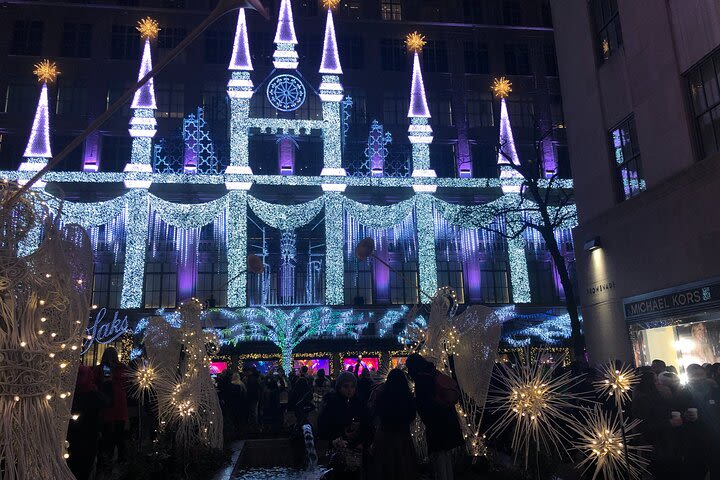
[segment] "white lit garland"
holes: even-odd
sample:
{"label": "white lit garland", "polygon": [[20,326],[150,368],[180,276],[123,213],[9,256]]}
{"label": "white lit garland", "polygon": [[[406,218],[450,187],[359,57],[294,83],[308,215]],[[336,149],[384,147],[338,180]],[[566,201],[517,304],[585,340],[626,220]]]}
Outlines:
{"label": "white lit garland", "polygon": [[149,193],[149,199],[150,205],[154,211],[158,213],[163,221],[169,225],[184,229],[200,228],[211,223],[227,209],[227,196],[206,203],[196,204],[182,204],[169,202]]}
{"label": "white lit garland", "polygon": [[281,230],[294,230],[310,223],[319,213],[323,207],[325,202],[324,195],[318,198],[305,203],[294,205],[271,204],[260,200],[254,197],[248,196],[248,203],[252,212],[260,218],[264,223],[273,228]]}
{"label": "white lit garland", "polygon": [[381,228],[388,228],[396,225],[402,222],[412,211],[416,203],[416,196],[409,199],[392,205],[382,206],[367,204],[363,204],[347,198],[344,199],[344,208],[349,214],[361,224],[368,227]]}
{"label": "white lit garland", "polygon": [[76,223],[85,228],[93,227],[107,224],[119,215],[125,207],[131,193],[127,193],[113,199],[106,201],[87,203],[61,201],[55,197],[49,198],[48,203],[55,212],[60,208],[62,208],[63,223]]}
{"label": "white lit garland", "polygon": [[229,192],[228,197],[227,228],[226,226],[227,239],[228,273],[229,283],[228,281],[227,299],[229,307],[244,307],[247,300],[246,296],[247,280],[246,275],[242,274],[247,268],[247,216],[248,196],[246,191],[235,190]]}
{"label": "white lit garland", "polygon": [[[416,229],[418,237],[418,253],[420,284],[420,289],[424,292],[430,295],[434,295],[438,287],[437,276],[436,250],[434,232],[435,231],[433,209],[433,197],[426,193],[417,193],[416,216]],[[426,303],[430,300],[424,295],[420,295],[420,299],[422,303]]]}
{"label": "white lit garland", "polygon": [[343,197],[336,192],[326,194],[325,213],[326,253],[325,280],[326,284],[325,289],[325,300],[328,305],[340,305],[344,303],[344,267],[343,246],[344,242],[343,227]]}
{"label": "white lit garland", "polygon": [[340,108],[340,102],[330,102],[322,101],[323,119],[324,168],[340,168],[342,160],[342,134]]}
{"label": "white lit garland", "polygon": [[125,216],[126,220],[126,249],[121,300],[121,308],[142,308],[142,302],[146,253],[146,241],[148,233],[149,200],[147,189],[134,189],[126,195],[127,200]]}

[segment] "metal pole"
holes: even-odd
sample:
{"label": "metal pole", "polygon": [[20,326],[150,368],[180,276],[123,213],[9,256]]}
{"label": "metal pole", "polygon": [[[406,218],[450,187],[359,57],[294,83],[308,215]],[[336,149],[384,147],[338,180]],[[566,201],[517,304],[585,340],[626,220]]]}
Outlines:
{"label": "metal pole", "polygon": [[127,102],[140,88],[161,71],[215,21],[225,14],[235,9],[245,7],[252,7],[267,19],[269,16],[258,0],[220,0],[215,9],[184,39],[172,50],[149,72],[145,76],[138,80],[134,87],[128,90],[103,113],[98,117],[77,137],[66,146],[61,152],[56,155],[26,183],[2,205],[2,209],[10,209],[18,199],[23,194],[46,173],[66,157],[76,148],[82,144],[86,138],[96,130]]}

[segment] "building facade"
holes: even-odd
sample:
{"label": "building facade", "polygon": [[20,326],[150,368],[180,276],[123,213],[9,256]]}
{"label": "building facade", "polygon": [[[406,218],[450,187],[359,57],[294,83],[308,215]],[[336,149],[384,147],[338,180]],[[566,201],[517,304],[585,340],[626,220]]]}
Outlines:
{"label": "building facade", "polygon": [[[553,342],[567,338],[567,328],[559,323],[564,295],[551,259],[541,239],[531,234],[508,240],[502,236],[506,220],[486,214],[522,181],[499,173],[499,124],[512,129],[518,155],[539,153],[538,175],[568,174],[552,34],[546,2],[512,2],[344,2],[331,14],[316,1],[268,2],[272,21],[266,21],[252,11],[228,14],[139,91],[132,101],[36,186],[56,198],[62,191],[64,217],[87,227],[95,250],[94,304],[109,311],[142,312],[174,308],[184,299],[195,296],[211,307],[237,309],[253,307],[375,310],[379,320],[395,309],[426,302],[440,285],[455,289],[460,304],[521,305],[510,317],[552,323]],[[90,5],[14,2],[2,18],[8,36],[0,86],[5,92],[5,113],[1,115],[3,178],[25,180],[66,144],[202,20],[210,7],[192,9],[190,4]],[[61,73],[56,84],[43,84],[37,103],[38,84],[30,79],[31,66],[44,56],[53,57]],[[493,98],[489,86],[495,75],[511,78],[515,94],[506,100]],[[140,38],[135,23],[148,14],[161,23],[157,38]],[[378,261],[357,260],[354,246],[366,236],[374,239]],[[408,54],[404,38],[417,29],[427,38],[424,47]],[[574,248],[567,228],[557,232],[565,257],[573,264]],[[263,273],[248,273],[247,254],[258,255],[264,266]],[[393,333],[381,325],[368,328],[368,336]],[[552,132],[538,141],[537,130]]]}
{"label": "building facade", "polygon": [[640,365],[659,357],[681,369],[691,363],[714,363],[720,360],[720,338],[717,281],[720,259],[715,251],[720,237],[713,197],[720,184],[720,157],[718,153],[718,48],[720,44],[720,9],[715,2],[670,0],[666,2],[623,0],[553,0],[552,5],[571,160],[580,224],[574,231],[578,252],[579,281],[589,355],[596,362],[612,358],[633,359]]}

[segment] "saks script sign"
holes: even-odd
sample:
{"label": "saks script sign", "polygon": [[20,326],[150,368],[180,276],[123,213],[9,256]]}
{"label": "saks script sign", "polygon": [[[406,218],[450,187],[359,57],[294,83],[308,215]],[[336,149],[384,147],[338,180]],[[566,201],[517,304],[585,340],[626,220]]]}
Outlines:
{"label": "saks script sign", "polygon": [[121,317],[120,312],[116,310],[112,316],[108,315],[107,309],[103,307],[97,313],[95,317],[91,322],[86,331],[86,336],[81,353],[84,354],[95,343],[107,344],[113,342],[127,332],[129,324],[127,315]]}

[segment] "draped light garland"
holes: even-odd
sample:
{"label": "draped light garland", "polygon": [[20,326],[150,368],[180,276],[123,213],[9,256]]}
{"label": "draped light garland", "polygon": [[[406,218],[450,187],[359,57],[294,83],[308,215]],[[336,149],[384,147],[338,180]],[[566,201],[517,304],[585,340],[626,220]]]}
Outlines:
{"label": "draped light garland", "polygon": [[150,205],[153,210],[158,213],[164,222],[177,228],[188,229],[200,228],[211,223],[228,208],[228,201],[227,196],[205,203],[195,204],[187,204],[173,203],[162,199],[152,194],[148,194]]}
{"label": "draped light garland", "polygon": [[269,226],[281,230],[294,230],[310,223],[319,213],[323,207],[325,202],[324,195],[318,198],[305,203],[294,205],[271,204],[260,200],[252,196],[248,196],[248,204],[253,213]]}
{"label": "draped light garland", "polygon": [[383,228],[388,228],[396,225],[402,222],[409,215],[416,204],[416,196],[392,205],[383,206],[367,204],[363,204],[344,197],[343,206],[347,212],[360,223],[368,227]]}

